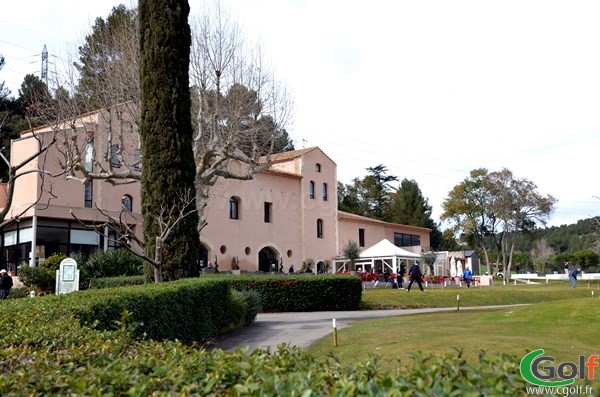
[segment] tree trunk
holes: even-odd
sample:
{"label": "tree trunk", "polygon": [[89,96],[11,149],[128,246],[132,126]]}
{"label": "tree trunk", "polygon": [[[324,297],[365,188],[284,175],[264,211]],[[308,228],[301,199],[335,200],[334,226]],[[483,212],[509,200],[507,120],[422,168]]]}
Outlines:
{"label": "tree trunk", "polygon": [[162,242],[161,238],[158,236],[156,237],[155,252],[155,256],[154,273],[155,283],[162,283],[163,279],[162,278]]}

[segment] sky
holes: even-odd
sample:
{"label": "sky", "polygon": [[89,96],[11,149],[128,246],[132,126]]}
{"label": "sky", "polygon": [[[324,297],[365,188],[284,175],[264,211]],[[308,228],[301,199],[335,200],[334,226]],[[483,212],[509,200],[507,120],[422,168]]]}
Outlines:
{"label": "sky", "polygon": [[[294,101],[292,122],[286,127],[298,148],[318,146],[337,164],[338,180],[348,185],[354,177],[365,177],[368,167],[387,166],[388,174],[415,181],[431,206],[433,219],[439,221],[443,202],[450,190],[477,168],[486,168],[491,172],[507,168],[517,177],[535,182],[541,195],[551,195],[559,201],[547,224],[557,226],[600,215],[600,184],[597,177],[600,140],[600,1],[563,0],[428,0],[395,1],[313,0],[222,0],[249,40],[260,42],[279,80],[286,85]],[[40,75],[42,50],[45,44],[49,54],[49,74],[56,72],[75,52],[97,17],[106,18],[119,0],[98,0],[83,3],[78,0],[28,0],[4,3],[0,15],[0,52],[7,60],[0,77],[16,96],[26,73]],[[190,0],[191,15],[199,15],[204,1]]]}

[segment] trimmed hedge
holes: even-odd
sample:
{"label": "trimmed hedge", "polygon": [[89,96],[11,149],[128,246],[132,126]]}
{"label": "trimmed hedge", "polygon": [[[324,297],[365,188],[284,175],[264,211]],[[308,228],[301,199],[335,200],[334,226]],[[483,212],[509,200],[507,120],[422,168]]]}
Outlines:
{"label": "trimmed hedge", "polygon": [[110,277],[91,279],[89,283],[89,289],[98,289],[119,287],[124,286],[141,285],[145,284],[145,275],[139,275],[137,276],[130,276]]}
{"label": "trimmed hedge", "polygon": [[197,279],[185,279],[166,283],[85,291],[66,295],[64,299],[73,299],[74,316],[86,325],[105,330],[115,329],[125,311],[130,314],[131,320],[136,326],[138,334],[144,333],[147,337],[158,340],[177,339],[187,343],[204,341],[220,335],[230,328],[230,317],[224,314],[231,312],[234,306],[228,281],[216,279]]}
{"label": "trimmed hedge", "polygon": [[[211,351],[170,340],[157,341],[133,338],[133,321],[146,320],[141,309],[163,302],[185,311],[169,310],[173,317],[167,329],[177,328],[180,316],[188,312],[203,313],[189,308],[191,300],[184,305],[172,299],[206,298],[202,295],[215,285],[214,293],[227,291],[227,281],[215,279],[203,280],[194,279],[158,285],[78,292],[72,294],[3,301],[0,313],[0,389],[3,396],[62,396],[69,395],[102,396],[170,396],[174,395],[231,396],[318,396],[325,395],[348,396],[476,396],[489,395],[526,396],[525,382],[519,373],[519,358],[503,355],[488,358],[482,353],[479,364],[468,364],[459,354],[445,356],[416,354],[390,371],[380,370],[377,358],[373,356],[366,362],[344,365],[332,357],[321,361],[297,348],[282,345],[275,349],[240,350],[228,352],[217,349]],[[108,330],[83,325],[75,314],[76,310],[109,325],[117,316],[117,307],[128,308],[133,319],[125,315]],[[232,317],[242,301],[258,294],[252,292],[245,297],[234,292],[235,308],[221,317]],[[225,293],[211,298],[207,304],[214,305],[216,300],[229,300]],[[115,309],[96,311],[104,305]],[[179,297],[172,289],[184,289]],[[134,297],[127,299],[125,291]]]}
{"label": "trimmed hedge", "polygon": [[204,276],[210,278],[220,278],[228,280],[234,289],[243,291],[248,290],[255,290],[260,294],[263,312],[330,311],[359,310],[362,294],[362,284],[360,278],[353,276],[323,275],[299,275],[291,276],[275,275],[271,276],[267,275],[254,276],[250,275],[238,275],[214,276]]}

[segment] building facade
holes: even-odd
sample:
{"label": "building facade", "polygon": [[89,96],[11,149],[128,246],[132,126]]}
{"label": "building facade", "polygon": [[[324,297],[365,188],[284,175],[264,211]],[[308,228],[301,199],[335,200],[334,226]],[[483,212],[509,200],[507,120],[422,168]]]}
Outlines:
{"label": "building facade", "polygon": [[[272,155],[270,168],[248,180],[220,179],[211,190],[205,213],[207,223],[200,233],[202,248],[200,266],[218,265],[220,270],[230,270],[233,262],[239,263],[239,269],[247,271],[287,271],[292,264],[298,272],[304,263],[314,263],[313,272],[326,271],[334,259],[340,257],[344,245],[350,240],[355,240],[363,250],[385,238],[404,248],[420,253],[422,247],[429,247],[429,229],[381,222],[337,210],[337,172],[335,163],[318,146]],[[20,220],[1,231],[2,266],[15,272],[20,265],[37,265],[39,261],[55,253],[88,255],[96,251],[115,249],[114,234],[105,226],[106,214],[123,217],[137,235],[141,236],[140,183],[113,184],[98,180],[71,180],[64,175],[65,149],[59,142],[42,155],[27,163],[26,168],[31,171],[44,170],[44,173],[32,172],[18,179],[11,209],[11,215],[21,214]],[[84,165],[91,170],[95,167],[112,172],[128,172],[123,157],[135,160],[139,158],[138,135],[134,125],[120,114],[113,118],[110,111],[98,111],[77,118],[77,150],[81,153],[105,153]],[[56,128],[47,126],[36,130],[24,132],[11,146],[11,163],[16,164],[34,153],[40,141],[49,140]],[[104,137],[110,130],[132,132],[122,146],[112,147]],[[241,163],[232,160],[230,167],[244,167]]]}

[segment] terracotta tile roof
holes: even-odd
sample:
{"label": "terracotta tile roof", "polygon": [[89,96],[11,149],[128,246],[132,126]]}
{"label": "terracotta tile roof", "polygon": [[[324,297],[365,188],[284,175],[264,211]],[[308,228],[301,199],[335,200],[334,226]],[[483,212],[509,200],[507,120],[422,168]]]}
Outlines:
{"label": "terracotta tile roof", "polygon": [[269,174],[274,174],[283,176],[292,177],[300,179],[302,179],[302,175],[300,174],[286,171],[270,168],[263,172]]}
{"label": "terracotta tile roof", "polygon": [[[318,148],[316,147],[307,148],[296,150],[284,152],[272,154],[270,157],[271,163],[275,163],[288,161],[302,156],[307,153]],[[259,161],[259,163],[264,163],[266,160],[266,156],[262,156]]]}

